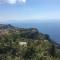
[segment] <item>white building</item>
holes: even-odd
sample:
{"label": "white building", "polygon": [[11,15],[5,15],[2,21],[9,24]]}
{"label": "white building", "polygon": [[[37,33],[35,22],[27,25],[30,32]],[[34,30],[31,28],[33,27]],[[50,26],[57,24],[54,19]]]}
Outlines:
{"label": "white building", "polygon": [[27,46],[27,42],[19,42],[19,45],[22,46]]}

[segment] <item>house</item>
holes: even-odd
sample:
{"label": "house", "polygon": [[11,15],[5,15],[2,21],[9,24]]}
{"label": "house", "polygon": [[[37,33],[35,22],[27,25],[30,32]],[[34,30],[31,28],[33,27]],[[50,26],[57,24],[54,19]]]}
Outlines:
{"label": "house", "polygon": [[27,42],[19,42],[19,45],[22,46],[27,46]]}

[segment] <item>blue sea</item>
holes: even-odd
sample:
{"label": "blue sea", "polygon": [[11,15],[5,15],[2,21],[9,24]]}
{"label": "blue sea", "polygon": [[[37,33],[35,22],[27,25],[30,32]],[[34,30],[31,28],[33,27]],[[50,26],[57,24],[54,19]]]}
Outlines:
{"label": "blue sea", "polygon": [[24,28],[36,28],[40,31],[39,32],[45,33],[43,34],[48,34],[52,40],[57,41],[55,42],[60,43],[60,22],[24,22],[26,23],[22,22],[21,24],[21,22],[19,23],[11,24],[17,27]]}

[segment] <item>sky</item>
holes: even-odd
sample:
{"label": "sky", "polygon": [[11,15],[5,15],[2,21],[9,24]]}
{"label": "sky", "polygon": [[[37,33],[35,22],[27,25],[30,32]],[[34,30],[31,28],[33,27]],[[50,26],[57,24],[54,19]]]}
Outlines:
{"label": "sky", "polygon": [[36,20],[40,20],[44,21],[42,20],[46,21],[59,20],[60,20],[60,0],[0,0],[0,22],[5,22],[14,21],[12,22],[16,21],[20,22],[21,21],[26,21],[24,22],[28,21]]}

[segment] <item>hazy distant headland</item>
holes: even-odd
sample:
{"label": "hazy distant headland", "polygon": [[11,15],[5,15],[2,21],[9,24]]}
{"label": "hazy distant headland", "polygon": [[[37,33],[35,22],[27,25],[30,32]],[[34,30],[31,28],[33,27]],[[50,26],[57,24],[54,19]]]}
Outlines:
{"label": "hazy distant headland", "polygon": [[30,27],[35,28],[36,28],[40,31],[44,33],[45,33],[49,34],[52,39],[59,43],[60,43],[60,32],[59,34],[60,30],[59,26],[60,28],[60,24],[59,20],[50,20],[52,21],[48,20],[40,20],[42,21],[36,20],[32,20],[22,21],[18,22],[16,19],[16,21],[12,20],[9,20],[6,22],[2,24],[10,24],[17,27],[24,28],[32,28]]}
{"label": "hazy distant headland", "polygon": [[41,32],[49,34],[52,39],[59,43],[60,43],[60,32],[59,34],[60,30],[60,27],[59,29],[60,25],[60,22],[56,21],[58,22],[55,21],[51,22],[53,21],[48,22],[42,21],[35,21],[31,22],[21,22],[17,23],[19,22],[15,23],[9,23],[17,27],[24,28],[32,28],[30,27],[35,28],[36,28]]}

